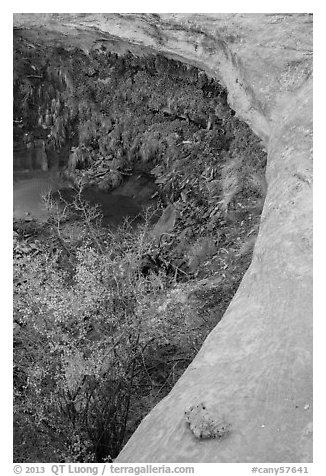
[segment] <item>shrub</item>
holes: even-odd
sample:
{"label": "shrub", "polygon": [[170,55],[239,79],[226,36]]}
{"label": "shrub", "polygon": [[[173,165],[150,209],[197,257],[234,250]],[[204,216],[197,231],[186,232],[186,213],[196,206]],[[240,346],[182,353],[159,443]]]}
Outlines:
{"label": "shrub", "polygon": [[[226,102],[226,93],[221,86],[196,69],[159,57],[136,58],[97,53],[47,51],[49,64],[26,49],[26,62],[15,78],[15,117],[23,117],[25,129],[45,135],[56,149],[65,144],[72,150],[67,175],[76,187],[73,200],[67,200],[62,192],[59,205],[50,194],[46,199],[51,212],[46,225],[15,223],[14,267],[15,283],[15,459],[22,461],[102,461],[114,458],[142,418],[172,387],[194,356],[207,334],[222,316],[249,264],[266,189],[264,174],[266,156],[259,140],[247,126],[234,117]],[[151,212],[137,229],[128,222],[114,232],[101,228],[99,211],[89,206],[82,198],[83,187],[95,186],[107,191],[119,185],[125,176],[137,170],[151,172],[158,186],[160,198],[176,210],[169,229],[155,240],[150,228]],[[27,84],[24,78],[32,64],[40,79]]]}
{"label": "shrub", "polygon": [[[141,227],[135,230],[127,221],[116,233],[101,230],[92,223],[97,214],[83,204],[86,216],[83,220],[84,234],[82,245],[74,233],[67,233],[68,209],[54,208],[48,227],[56,226],[61,245],[54,252],[44,246],[41,253],[32,255],[29,248],[17,247],[14,263],[15,297],[14,318],[18,328],[15,338],[15,443],[16,459],[23,461],[102,461],[116,456],[126,438],[134,429],[134,425],[149,409],[147,405],[156,403],[169,376],[171,364],[165,363],[162,371],[165,349],[168,344],[182,349],[184,342],[175,338],[171,329],[177,325],[177,316],[170,321],[157,317],[153,311],[171,282],[163,269],[156,273],[142,274],[142,260],[154,247],[149,232],[150,214]],[[138,399],[144,396],[141,413],[137,413]],[[184,347],[186,364],[190,361],[189,351]],[[69,260],[68,264],[62,258],[67,253]],[[153,352],[157,359],[153,369]],[[176,381],[174,377],[165,390]],[[128,416],[132,410],[132,422]],[[150,394],[151,399],[144,403]]]}

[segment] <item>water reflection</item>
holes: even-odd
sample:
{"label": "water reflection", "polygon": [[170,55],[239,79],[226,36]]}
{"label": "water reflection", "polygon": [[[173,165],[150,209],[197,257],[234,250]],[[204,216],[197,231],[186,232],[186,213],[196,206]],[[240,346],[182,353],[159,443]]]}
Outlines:
{"label": "water reflection", "polygon": [[51,169],[59,169],[59,158],[57,154],[50,150],[46,150],[45,142],[42,140],[35,140],[34,143],[30,143],[25,146],[15,148],[13,155],[13,168],[14,172],[23,171],[27,172],[30,171],[41,170],[45,172]]}
{"label": "water reflection", "polygon": [[[42,199],[43,195],[50,191],[58,202],[62,199],[71,203],[76,193],[62,178],[60,174],[64,160],[59,155],[45,149],[43,141],[34,141],[34,146],[14,150],[14,179],[13,202],[14,209],[13,214],[15,219],[27,219],[34,218],[45,221],[48,217],[48,212]],[[101,191],[93,188],[85,189],[82,193],[82,198],[92,205],[98,205],[103,216],[102,225],[116,227],[127,217],[133,219],[135,224],[139,221],[139,217],[144,207],[152,203],[151,196],[155,190],[152,179],[139,175],[132,176],[120,187],[112,193]]]}
{"label": "water reflection", "polygon": [[[90,188],[82,191],[81,198],[93,206],[98,206],[103,217],[102,220],[102,225],[106,226],[115,227],[122,223],[125,218],[130,218],[135,224],[139,222],[142,209],[142,205],[133,198],[128,196],[117,193],[110,193]],[[76,195],[76,191],[67,188],[65,189],[61,189],[53,194],[59,201],[59,197],[68,203],[72,203]]]}

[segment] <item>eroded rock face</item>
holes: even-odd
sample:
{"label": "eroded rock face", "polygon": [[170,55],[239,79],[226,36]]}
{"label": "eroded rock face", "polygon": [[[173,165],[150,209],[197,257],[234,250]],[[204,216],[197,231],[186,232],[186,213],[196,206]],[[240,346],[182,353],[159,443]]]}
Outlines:
{"label": "eroded rock face", "polygon": [[[228,89],[230,106],[264,139],[268,153],[267,179],[268,189],[252,263],[223,319],[208,337],[196,358],[171,392],[144,420],[118,457],[119,462],[312,462],[311,436],[312,408],[312,80],[312,16],[307,14],[16,14],[13,25],[32,42],[47,42],[82,47],[87,50],[102,43],[118,51],[129,49],[137,54],[156,51],[192,64],[219,78]],[[223,417],[230,430],[224,438],[196,438],[187,423],[184,413],[199,405],[209,408],[210,419]]]}

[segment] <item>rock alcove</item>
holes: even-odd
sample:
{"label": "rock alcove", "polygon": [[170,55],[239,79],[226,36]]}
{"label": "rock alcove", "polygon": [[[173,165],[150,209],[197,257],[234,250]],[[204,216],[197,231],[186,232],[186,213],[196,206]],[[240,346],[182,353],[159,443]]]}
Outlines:
{"label": "rock alcove", "polygon": [[[311,383],[310,379],[311,333],[311,261],[311,216],[310,209],[311,187],[311,15],[87,15],[75,14],[47,16],[36,14],[15,16],[18,36],[35,48],[33,41],[48,49],[49,43],[79,45],[89,54],[96,44],[96,50],[113,45],[115,50],[130,49],[133,58],[148,49],[158,51],[163,62],[165,57],[182,59],[192,67],[177,66],[187,72],[200,65],[211,77],[218,77],[228,89],[228,101],[236,114],[246,121],[263,140],[268,153],[267,179],[268,187],[259,233],[251,265],[223,319],[206,340],[198,355],[167,397],[152,411],[129,441],[116,461],[199,461],[208,462],[275,461],[311,461]],[[219,281],[210,267],[218,244],[209,239],[217,233],[213,228],[200,243],[191,243],[187,265],[197,277],[209,280],[201,294],[211,303],[218,302],[222,294]],[[193,437],[185,420],[185,413],[191,408],[199,408],[203,400],[211,418],[216,413],[230,430],[227,437],[207,439],[204,443]],[[198,144],[203,144],[201,134],[207,135],[229,121],[240,122],[224,104],[217,121],[205,113],[199,119],[183,109],[177,98],[170,98],[170,102],[159,106],[159,114],[174,114],[191,129],[197,120],[204,122],[199,129]],[[177,200],[173,193],[179,193],[183,205],[189,198],[173,188],[173,180],[169,184],[167,170],[160,169],[161,163],[157,163],[154,175],[172,203]],[[239,202],[231,202],[237,196],[231,193],[231,200],[222,200],[223,218],[239,223]],[[188,305],[183,315],[185,325],[194,316],[184,289],[169,296],[170,301]],[[251,182],[262,207],[266,190],[259,174]],[[216,178],[212,170],[200,170],[208,195],[213,191],[207,185]],[[172,143],[170,152],[182,141],[184,150],[194,137],[169,137]],[[149,164],[153,145],[143,141],[142,156],[148,158],[142,163]],[[77,154],[70,159],[74,163],[86,161],[84,148],[81,152],[77,145]],[[223,256],[224,275],[235,276],[228,260]],[[201,157],[209,158],[209,151],[198,149],[199,165]],[[168,232],[173,235],[178,229],[177,220]],[[90,67],[86,74],[91,78],[98,73]],[[232,176],[224,164],[224,180]],[[241,257],[241,248],[234,247],[232,253]],[[232,158],[234,168],[242,168],[236,162],[239,156]],[[252,141],[253,152],[257,152],[258,142]],[[216,307],[207,311],[217,318]],[[61,70],[57,80],[61,82],[65,72]],[[60,127],[55,132],[60,141]],[[204,269],[200,268],[202,252]],[[234,293],[240,280],[234,282]],[[191,91],[191,100],[196,99]],[[244,192],[242,198],[249,199]]]}

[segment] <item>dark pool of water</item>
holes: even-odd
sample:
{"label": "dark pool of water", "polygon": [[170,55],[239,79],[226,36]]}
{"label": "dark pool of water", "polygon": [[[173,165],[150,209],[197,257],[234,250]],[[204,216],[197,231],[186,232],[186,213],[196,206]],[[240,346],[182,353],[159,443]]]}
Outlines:
{"label": "dark pool of water", "polygon": [[[93,206],[98,206],[103,216],[102,223],[105,226],[111,226],[115,227],[122,223],[124,219],[128,217],[129,219],[133,220],[133,223],[138,223],[141,218],[142,208],[142,204],[138,203],[134,198],[116,193],[114,194],[92,189],[86,189],[81,193],[81,198]],[[77,193],[72,189],[62,189],[52,195],[58,200],[64,200],[68,203],[72,203]]]}
{"label": "dark pool of water", "polygon": [[[15,219],[28,219],[33,218],[41,220],[47,220],[48,212],[42,199],[43,195],[50,191],[56,200],[60,202],[60,196],[69,203],[73,202],[76,193],[72,188],[68,188],[59,172],[61,167],[59,159],[51,156],[47,162],[48,167],[44,167],[44,157],[38,151],[19,150],[14,155],[14,167],[13,214]],[[111,193],[106,192],[95,189],[85,189],[82,193],[82,198],[92,205],[98,205],[103,217],[102,222],[103,226],[116,226],[122,223],[124,219],[128,217],[135,223],[139,222],[143,208],[153,203],[150,198],[154,191],[153,180],[147,176],[134,174],[136,175],[131,177],[118,189]]]}

